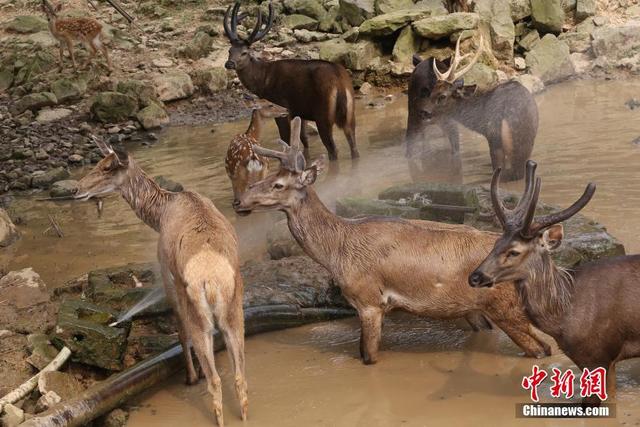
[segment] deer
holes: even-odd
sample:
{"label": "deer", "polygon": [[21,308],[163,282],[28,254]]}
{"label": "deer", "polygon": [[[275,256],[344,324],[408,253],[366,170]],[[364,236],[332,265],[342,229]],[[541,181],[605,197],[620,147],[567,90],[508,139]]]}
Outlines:
{"label": "deer", "polygon": [[450,12],[448,13],[461,12],[470,12],[473,6],[473,0],[448,0],[445,2],[447,10]]}
{"label": "deer", "polygon": [[538,126],[538,111],[536,102],[531,94],[521,83],[512,80],[502,83],[483,93],[478,93],[476,85],[465,86],[463,76],[476,64],[482,51],[483,38],[479,37],[479,48],[467,64],[461,67],[461,62],[471,54],[460,55],[461,37],[457,40],[454,54],[450,59],[448,68],[442,73],[439,68],[444,64],[434,58],[423,60],[416,54],[412,59],[415,67],[410,79],[408,101],[408,121],[406,134],[407,158],[416,155],[416,145],[425,140],[425,129],[432,124],[439,125],[448,138],[453,156],[458,154],[460,150],[458,124],[461,124],[473,131],[483,135],[488,141],[493,171],[499,167],[504,170],[503,178],[510,181],[523,179],[526,162],[532,153]]}
{"label": "deer", "polygon": [[51,5],[47,0],[42,0],[42,8],[47,18],[49,31],[59,44],[60,63],[59,67],[60,71],[64,68],[64,46],[68,51],[74,68],[77,72],[77,66],[74,53],[74,41],[81,41],[91,53],[86,63],[89,64],[99,49],[107,62],[107,68],[111,70],[112,66],[107,49],[101,38],[102,25],[96,20],[92,18],[58,18],[58,14],[62,9],[62,4],[60,3],[55,6]]}
{"label": "deer", "polygon": [[[596,185],[589,182],[580,198],[566,209],[543,216],[534,216],[541,185],[541,178],[534,179],[537,164],[531,160],[527,164],[527,179],[524,193],[518,206],[512,210],[506,210],[499,195],[500,167],[494,172],[491,185],[492,204],[503,231],[490,253],[469,276],[468,283],[473,289],[490,288],[504,281],[514,282],[529,317],[535,326],[555,339],[559,347],[581,370],[603,368],[607,370],[606,386],[610,396],[615,396],[615,365],[619,361],[640,356],[640,315],[637,309],[640,299],[640,255],[630,255],[608,258],[581,264],[569,270],[556,266],[550,253],[561,245],[564,234],[562,222],[572,217],[585,207],[595,193]],[[583,398],[583,406],[599,405],[602,401],[596,396]]]}
{"label": "deer", "polygon": [[[330,160],[337,160],[338,152],[333,136],[334,124],[342,129],[350,147],[351,157],[355,159],[359,157],[356,141],[355,96],[351,79],[344,66],[327,61],[317,60],[285,59],[270,61],[259,58],[251,50],[252,45],[265,37],[273,25],[274,19],[273,5],[269,2],[269,13],[263,26],[262,12],[258,9],[255,26],[246,39],[239,38],[236,25],[247,15],[238,16],[240,3],[236,2],[233,6],[229,6],[224,17],[224,31],[231,44],[225,67],[236,72],[242,84],[250,91],[259,97],[266,99],[289,110],[290,116],[275,118],[282,139],[288,142],[291,117],[299,115],[304,121],[315,121],[322,142],[326,148]],[[303,127],[302,143],[308,151],[308,137]]]}
{"label": "deer", "polygon": [[143,171],[130,154],[115,151],[112,147],[94,137],[103,157],[92,170],[79,181],[74,196],[76,200],[85,200],[115,192],[120,194],[142,221],[159,233],[157,254],[166,293],[178,319],[178,333],[185,359],[187,385],[195,384],[199,377],[195,369],[190,348],[191,343],[207,382],[208,390],[213,398],[213,407],[218,425],[223,426],[222,394],[221,381],[215,367],[213,337],[214,324],[221,332],[230,356],[235,375],[235,389],[240,404],[242,420],[246,420],[248,403],[244,353],[243,281],[239,269],[237,238],[233,226],[208,199],[192,191],[173,192],[162,189]]}
{"label": "deer", "polygon": [[231,181],[235,200],[241,193],[245,191],[248,185],[261,180],[267,176],[268,172],[268,161],[257,154],[253,148],[259,144],[263,125],[265,119],[288,116],[288,110],[271,103],[259,104],[253,109],[249,126],[245,132],[237,135],[232,139],[228,148],[225,160],[225,169]]}
{"label": "deer", "polygon": [[470,288],[467,283],[467,277],[482,258],[488,254],[498,235],[478,230],[468,226],[388,217],[342,218],[329,211],[312,187],[325,165],[324,158],[317,159],[308,166],[300,147],[301,118],[292,119],[290,145],[282,141],[283,152],[262,147],[253,148],[259,155],[279,159],[279,170],[249,187],[232,205],[238,214],[247,215],[254,211],[282,210],[286,215],[290,232],[306,254],[329,271],[346,299],[356,309],[361,325],[360,354],[364,364],[377,363],[383,318],[387,312],[397,309],[424,316],[441,319],[466,318],[472,326],[486,315],[531,357],[543,357],[550,354],[550,346],[536,336],[519,301],[513,284],[501,284],[487,292]]}

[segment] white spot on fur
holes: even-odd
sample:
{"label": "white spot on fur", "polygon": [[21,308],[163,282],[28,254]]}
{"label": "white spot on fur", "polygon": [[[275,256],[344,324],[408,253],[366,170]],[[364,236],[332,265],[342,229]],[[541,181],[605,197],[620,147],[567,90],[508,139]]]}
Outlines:
{"label": "white spot on fur", "polygon": [[263,165],[260,161],[256,159],[253,159],[248,162],[247,166],[247,170],[250,172],[258,172],[262,170],[263,169]]}

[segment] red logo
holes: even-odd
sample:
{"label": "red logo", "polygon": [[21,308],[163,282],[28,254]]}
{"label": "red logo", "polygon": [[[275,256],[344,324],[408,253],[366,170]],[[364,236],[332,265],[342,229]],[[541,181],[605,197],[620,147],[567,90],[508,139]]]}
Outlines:
{"label": "red logo", "polygon": [[[580,396],[584,398],[596,395],[603,401],[607,399],[606,386],[606,368],[599,367],[592,370],[584,368],[580,377]],[[557,398],[563,397],[568,399],[574,396],[574,381],[576,377],[574,373],[569,369],[563,372],[560,369],[552,368],[552,374],[550,378],[552,384],[549,389],[552,397]],[[535,402],[539,401],[538,387],[540,387],[545,379],[549,376],[547,372],[534,365],[530,376],[523,377],[522,382],[522,386],[525,390],[529,390],[531,400]]]}

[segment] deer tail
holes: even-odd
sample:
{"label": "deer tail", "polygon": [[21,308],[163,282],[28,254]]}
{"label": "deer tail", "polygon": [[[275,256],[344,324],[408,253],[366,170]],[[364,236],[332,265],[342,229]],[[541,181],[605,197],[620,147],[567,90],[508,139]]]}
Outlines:
{"label": "deer tail", "polygon": [[336,98],[335,115],[335,124],[341,128],[350,127],[355,119],[354,115],[355,111],[354,98],[354,94],[352,89],[346,85],[342,85],[338,89]]}

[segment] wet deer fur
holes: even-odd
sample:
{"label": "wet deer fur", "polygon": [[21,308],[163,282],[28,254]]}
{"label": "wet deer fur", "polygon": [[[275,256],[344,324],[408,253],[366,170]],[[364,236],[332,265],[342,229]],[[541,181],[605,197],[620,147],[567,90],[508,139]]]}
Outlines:
{"label": "wet deer fur", "polygon": [[105,157],[84,177],[79,181],[75,198],[84,199],[118,191],[140,219],[159,233],[158,248],[158,258],[167,295],[178,318],[179,338],[183,348],[187,371],[187,383],[194,384],[198,379],[189,347],[191,343],[206,378],[209,391],[212,395],[215,415],[219,425],[223,426],[222,397],[221,382],[215,367],[213,340],[214,324],[222,333],[235,373],[235,386],[243,418],[246,418],[248,401],[244,364],[244,322],[242,305],[243,283],[239,270],[237,240],[234,228],[209,200],[196,193],[188,191],[172,192],[161,189],[136,163],[130,155],[116,153],[106,144],[96,140]]}
{"label": "wet deer fur", "polygon": [[550,352],[549,346],[537,338],[519,301],[513,284],[502,284],[486,293],[483,289],[471,289],[467,284],[467,277],[478,261],[488,254],[498,235],[462,225],[450,225],[436,222],[380,217],[371,217],[360,219],[345,219],[337,216],[327,209],[311,186],[322,168],[322,161],[317,161],[306,168],[305,159],[299,149],[299,137],[300,119],[292,120],[292,139],[290,147],[282,141],[284,152],[255,147],[261,155],[278,158],[281,163],[280,170],[261,181],[250,186],[234,205],[236,212],[245,214],[258,210],[280,210],[286,214],[290,231],[296,240],[309,256],[328,270],[341,288],[343,295],[358,312],[361,323],[360,353],[366,364],[377,361],[383,317],[389,310],[398,309],[425,316],[442,319],[477,316],[482,312],[508,334],[528,355],[541,357]]}
{"label": "wet deer fur", "polygon": [[[338,151],[333,136],[333,125],[342,128],[350,147],[352,158],[357,158],[359,154],[356,146],[354,90],[351,79],[345,68],[341,65],[321,60],[286,59],[270,61],[261,59],[251,52],[251,45],[266,36],[274,21],[273,5],[269,3],[269,14],[263,27],[262,12],[258,9],[255,27],[246,40],[241,39],[237,32],[238,21],[244,18],[238,16],[240,3],[236,2],[233,6],[229,6],[224,18],[224,30],[231,43],[228,60],[224,66],[229,69],[235,69],[242,84],[257,96],[268,100],[289,110],[290,117],[275,118],[282,140],[289,141],[289,122],[292,117],[298,116],[307,121],[315,121],[321,139],[327,150],[330,160],[336,160]],[[308,149],[308,139],[303,125],[302,140],[304,147]]]}
{"label": "wet deer fur", "polygon": [[[499,168],[494,174],[491,191],[494,209],[503,226],[504,233],[495,243],[493,250],[469,277],[469,285],[477,287],[488,287],[505,280],[514,281],[529,318],[541,330],[554,338],[563,352],[582,370],[602,367],[607,369],[607,387],[610,397],[615,395],[615,365],[619,361],[640,356],[640,255],[614,257],[582,264],[570,270],[565,270],[556,265],[549,252],[560,245],[564,234],[561,222],[576,214],[588,203],[595,191],[595,184],[589,184],[581,197],[570,207],[560,212],[540,217],[534,215],[540,188],[540,178],[534,180],[536,164],[530,161],[527,165],[527,183],[520,207],[508,212],[502,205],[498,194]],[[601,404],[597,396],[582,400],[584,404]]]}
{"label": "wet deer fur", "polygon": [[90,53],[87,64],[95,57],[97,50],[101,52],[107,62],[107,66],[110,70],[112,66],[108,51],[101,38],[102,25],[96,20],[92,18],[58,18],[62,5],[53,6],[46,0],[42,0],[42,7],[48,21],[48,26],[52,35],[59,43],[60,69],[64,68],[64,48],[66,47],[69,53],[74,69],[78,69],[74,53],[74,41],[82,42]]}
{"label": "wet deer fur", "polygon": [[[427,126],[434,124],[440,126],[449,141],[454,156],[460,153],[458,123],[484,136],[488,140],[492,166],[494,170],[499,167],[504,170],[503,177],[507,180],[517,180],[523,177],[526,162],[532,153],[538,126],[538,110],[535,100],[528,90],[519,82],[511,81],[499,84],[494,88],[482,93],[477,92],[475,85],[465,87],[463,76],[476,62],[482,50],[482,38],[480,38],[479,47],[475,55],[467,65],[460,67],[462,60],[470,54],[460,55],[460,39],[458,39],[453,57],[443,63],[433,58],[423,60],[414,54],[415,68],[410,78],[408,100],[408,119],[406,135],[407,157],[415,156],[418,144],[425,143]],[[444,66],[449,67],[446,72],[439,71]]]}

